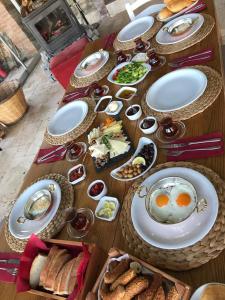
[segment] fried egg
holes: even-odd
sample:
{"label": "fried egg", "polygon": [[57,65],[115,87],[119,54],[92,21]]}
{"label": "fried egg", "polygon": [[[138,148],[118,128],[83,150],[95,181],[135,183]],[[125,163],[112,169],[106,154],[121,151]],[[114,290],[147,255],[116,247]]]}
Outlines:
{"label": "fried egg", "polygon": [[150,212],[153,218],[158,221],[165,223],[174,224],[180,222],[184,220],[189,216],[190,216],[196,206],[197,199],[196,199],[194,191],[188,186],[184,184],[180,184],[172,187],[166,188],[158,188],[151,194],[150,199]]}

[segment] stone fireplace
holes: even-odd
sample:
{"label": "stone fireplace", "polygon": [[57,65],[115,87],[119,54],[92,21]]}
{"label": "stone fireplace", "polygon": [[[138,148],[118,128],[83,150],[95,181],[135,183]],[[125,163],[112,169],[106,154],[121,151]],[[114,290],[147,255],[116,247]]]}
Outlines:
{"label": "stone fireplace", "polygon": [[22,19],[24,23],[31,32],[40,45],[42,49],[46,50],[47,53],[51,55],[55,55],[74,41],[80,38],[85,35],[85,31],[81,24],[80,25],[78,21],[71,11],[67,3],[63,0],[49,0]]}

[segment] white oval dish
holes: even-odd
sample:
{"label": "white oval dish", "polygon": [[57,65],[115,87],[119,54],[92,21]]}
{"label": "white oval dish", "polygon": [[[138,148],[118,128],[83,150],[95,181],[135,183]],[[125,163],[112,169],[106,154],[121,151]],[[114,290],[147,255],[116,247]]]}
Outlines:
{"label": "white oval dish", "polygon": [[[101,97],[95,107],[94,112],[99,113],[101,113],[106,112],[107,106],[111,103],[112,99],[112,96],[108,95],[106,96]],[[98,107],[100,106],[101,102],[105,100],[105,99],[109,99],[107,100],[109,101],[105,109],[101,111],[98,111]]]}
{"label": "white oval dish", "polygon": [[[125,86],[123,86],[123,87],[119,89],[115,95],[115,97],[122,100],[129,101],[135,96],[136,96],[137,90],[137,88]],[[125,90],[129,90],[134,92],[132,96],[130,98],[126,99],[127,98],[123,98],[119,95]]]}
{"label": "white oval dish", "polygon": [[152,85],[147,92],[146,97],[146,101],[148,106],[152,109],[156,111],[162,112],[166,112],[175,111],[183,108],[189,105],[195,101],[204,93],[207,86],[207,79],[206,75],[202,72],[196,69],[192,68],[184,68],[169,73],[163,76],[155,82]]}
{"label": "white oval dish", "polygon": [[110,111],[110,104],[112,104],[114,101],[113,101],[110,103],[109,104],[106,109],[105,111],[107,115],[115,115],[119,114],[122,108],[123,108],[123,104],[122,101],[115,101],[117,103],[118,105],[118,107],[116,111]]}
{"label": "white oval dish", "polygon": [[[121,181],[129,181],[134,180],[142,176],[148,171],[150,170],[150,169],[153,165],[154,164],[157,157],[157,148],[155,144],[151,139],[145,137],[141,137],[139,140],[139,142],[137,148],[135,152],[129,160],[125,163],[119,167],[111,171],[110,175],[115,179]],[[131,178],[120,178],[118,175],[117,177],[117,172],[123,167],[132,162],[133,160],[138,154],[143,147],[144,146],[151,143],[153,143],[154,145],[154,157],[152,162],[145,171],[138,175],[138,176]]]}
{"label": "white oval dish", "polygon": [[[80,182],[86,178],[86,173],[85,166],[83,164],[79,164],[75,166],[70,169],[69,168],[68,175],[68,180],[70,184],[74,185]],[[72,171],[80,167],[83,167],[83,172],[84,170],[83,176],[82,176],[76,180],[74,181],[70,181],[70,177],[69,176]]]}
{"label": "white oval dish", "polygon": [[[45,228],[46,228],[51,221],[54,217],[57,211],[61,201],[61,191],[60,187],[56,181],[48,179],[38,181],[29,187],[20,195],[15,203],[9,216],[9,230],[13,236],[19,239],[25,239],[29,238],[33,234],[37,234],[41,232]],[[52,202],[52,206],[49,211],[44,217],[39,220],[26,220],[26,222],[22,224],[16,222],[19,217],[24,215],[24,208],[28,200],[32,195],[38,191],[44,189],[48,189],[49,185],[54,185],[55,190],[50,192],[53,199]]]}
{"label": "white oval dish", "polygon": [[82,123],[86,116],[88,112],[88,106],[86,102],[81,100],[76,100],[65,105],[56,112],[49,122],[48,125],[47,129],[49,134],[53,136],[61,136],[70,132],[80,125]]}
{"label": "white oval dish", "polygon": [[[204,18],[201,14],[193,13],[192,14],[188,14],[184,16],[181,16],[172,20],[162,27],[156,36],[156,41],[160,44],[164,45],[175,44],[183,41],[195,34],[202,27],[204,23]],[[179,21],[183,20],[184,19],[190,19],[194,22],[188,30],[182,34],[181,34],[177,36],[173,36],[164,29],[169,28]]]}
{"label": "white oval dish", "polygon": [[[156,118],[154,117],[149,116],[149,117],[144,118],[139,124],[139,129],[145,134],[153,134],[158,128],[158,124]],[[156,121],[155,122],[155,123],[152,127],[145,129],[144,130],[141,126],[145,119],[146,120],[150,120],[148,119]]]}
{"label": "white oval dish", "polygon": [[[95,213],[96,218],[98,218],[102,220],[109,221],[109,222],[114,220],[115,219],[120,206],[119,202],[117,198],[108,196],[105,196],[101,198],[96,208]],[[106,218],[98,216],[97,214],[100,209],[103,208],[105,201],[111,201],[115,203],[116,205],[116,207],[111,218]]]}
{"label": "white oval dish", "polygon": [[[87,191],[87,195],[94,200],[99,201],[102,197],[106,195],[108,190],[106,185],[104,181],[100,180],[96,180],[92,182],[89,186]],[[90,190],[92,186],[96,183],[97,183],[99,182],[103,183],[104,186],[102,192],[96,196],[91,196],[90,194]]]}
{"label": "white oval dish", "polygon": [[[140,105],[136,104],[130,106],[126,109],[125,113],[126,117],[130,120],[132,121],[137,120],[141,117],[142,113],[142,109]],[[139,109],[137,113],[132,115],[128,115],[127,112],[133,107],[135,106],[139,108],[137,109]]]}
{"label": "white oval dish", "polygon": [[122,42],[126,42],[131,41],[137,38],[142,36],[145,33],[153,26],[154,22],[154,18],[151,16],[146,16],[136,19],[129,23],[119,32],[117,37],[118,41]]}
{"label": "white oval dish", "polygon": [[199,199],[206,199],[208,205],[199,213],[196,211],[187,219],[180,223],[171,225],[161,224],[155,221],[149,216],[145,206],[145,199],[139,197],[137,193],[133,196],[131,207],[131,217],[134,228],[141,238],[151,245],[163,249],[181,249],[192,245],[203,239],[215,223],[217,217],[219,204],[218,203],[218,197],[215,189],[211,182],[202,174],[190,168],[176,167],[172,168],[167,168],[159,171],[153,174],[144,180],[141,185],[151,187],[156,182],[164,178],[174,176],[183,178],[190,182],[195,188]]}
{"label": "white oval dish", "polygon": [[137,84],[144,80],[145,78],[151,70],[151,66],[149,64],[143,63],[143,64],[146,68],[147,70],[145,74],[138,80],[134,82],[130,83],[120,83],[116,82],[113,78],[114,73],[119,69],[120,69],[125,66],[132,63],[133,62],[126,62],[122,63],[116,66],[109,74],[107,78],[108,81],[117,85],[126,86],[132,86]]}

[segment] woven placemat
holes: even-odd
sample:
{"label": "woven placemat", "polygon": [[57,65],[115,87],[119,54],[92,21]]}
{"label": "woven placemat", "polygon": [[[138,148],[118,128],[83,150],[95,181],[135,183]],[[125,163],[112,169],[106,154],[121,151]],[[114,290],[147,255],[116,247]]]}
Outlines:
{"label": "woven placemat", "polygon": [[99,70],[95,73],[89,76],[84,77],[80,78],[77,77],[73,74],[71,77],[70,82],[71,86],[76,87],[74,88],[79,88],[88,86],[94,82],[97,81],[97,82],[101,80],[108,75],[109,72],[115,67],[116,63],[116,58],[115,54],[111,53],[109,53],[109,59],[105,65]]}
{"label": "woven placemat", "polygon": [[[154,25],[146,32],[141,36],[141,39],[146,42],[147,41],[151,39],[160,29],[161,28],[163,23],[155,19]],[[120,42],[117,37],[116,38],[114,41],[114,42],[113,46],[115,50],[121,50],[125,51],[129,50],[134,49],[136,45],[134,41],[124,42]]]}
{"label": "woven placemat", "polygon": [[[122,233],[129,247],[136,256],[158,267],[178,271],[193,269],[200,266],[217,257],[225,247],[225,221],[225,182],[212,170],[201,165],[188,162],[171,162],[159,165],[149,171],[146,175],[134,182],[134,183],[130,188],[125,198],[121,215],[120,221],[122,229]],[[157,248],[145,242],[136,232],[133,226],[131,218],[131,208],[132,200],[136,190],[143,180],[152,174],[160,170],[173,167],[184,167],[193,169],[199,172],[208,178],[212,183],[217,191],[219,202],[219,209],[217,219],[214,225],[208,234],[203,239],[192,246],[176,250],[166,250]]]}
{"label": "woven placemat", "polygon": [[[61,231],[64,225],[63,211],[67,208],[72,207],[74,202],[74,192],[72,187],[69,183],[65,177],[59,174],[50,174],[37,179],[34,183],[41,180],[46,179],[51,179],[56,181],[59,185],[61,189],[61,202],[58,209],[56,214],[52,220],[45,229],[43,229],[38,235],[41,239],[46,240],[51,238]],[[11,249],[17,252],[23,252],[28,239],[21,240],[14,237],[10,232],[8,228],[8,216],[6,219],[5,226],[4,231],[5,229],[5,234],[6,240],[8,244]]]}
{"label": "woven placemat", "polygon": [[62,136],[53,136],[48,133],[47,128],[45,132],[44,138],[46,142],[52,145],[62,145],[72,141],[76,139],[86,132],[88,129],[92,124],[96,116],[96,114],[94,111],[96,104],[94,100],[90,98],[86,97],[78,99],[74,101],[80,100],[85,101],[88,105],[88,113],[84,120],[80,125],[70,132]]}
{"label": "woven placemat", "polygon": [[171,116],[175,120],[185,120],[190,118],[202,112],[215,102],[214,101],[218,98],[223,86],[222,77],[217,71],[207,66],[194,66],[190,68],[194,68],[202,71],[206,75],[208,80],[206,89],[202,96],[198,98],[198,100],[183,108],[175,111],[169,112],[163,113],[165,112],[159,112],[152,109],[147,105],[146,100],[146,95],[141,100],[141,105],[145,115],[151,115],[155,116],[159,121],[166,116]]}
{"label": "woven placemat", "polygon": [[188,48],[198,43],[204,39],[204,38],[210,34],[215,24],[215,19],[211,16],[206,14],[202,14],[204,17],[204,23],[200,30],[192,36],[188,38],[182,42],[171,45],[162,45],[157,43],[156,38],[155,37],[152,41],[152,48],[155,48],[157,53],[160,54],[170,54],[178,52]]}

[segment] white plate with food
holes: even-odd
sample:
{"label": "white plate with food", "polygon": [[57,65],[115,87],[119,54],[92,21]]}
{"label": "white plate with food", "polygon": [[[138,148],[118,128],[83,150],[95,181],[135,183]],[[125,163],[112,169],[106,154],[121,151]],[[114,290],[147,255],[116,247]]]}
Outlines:
{"label": "white plate with food", "polygon": [[[37,234],[41,232],[45,228],[46,228],[51,221],[54,217],[57,211],[61,201],[61,191],[60,187],[56,181],[52,180],[45,179],[39,181],[35,183],[29,187],[20,195],[12,209],[12,210],[9,216],[9,225],[8,223],[10,233],[15,237],[19,239],[25,239],[29,238],[33,234]],[[48,212],[40,219],[36,219],[32,220],[30,219],[24,218],[24,211],[27,203],[30,198],[37,192],[44,189],[49,190],[51,194],[52,202],[51,206]],[[33,210],[37,210],[41,207],[39,207],[40,202],[38,207],[33,207]],[[46,203],[44,202],[40,204],[43,206]],[[18,220],[23,219],[23,223]]]}
{"label": "white plate with food", "polygon": [[[194,292],[190,299],[191,300],[216,300],[225,299],[225,284],[213,282],[212,283],[208,283],[201,286]],[[217,297],[219,296],[220,298]]]}
{"label": "white plate with food", "polygon": [[132,41],[139,37],[140,37],[145,33],[153,26],[154,22],[154,18],[151,16],[146,16],[144,17],[143,17],[136,19],[128,24],[119,32],[117,37],[118,41],[123,42],[127,42]]}
{"label": "white plate with food", "polygon": [[156,36],[156,41],[160,44],[164,45],[175,44],[183,41],[195,34],[202,26],[204,23],[204,18],[202,15],[195,13],[191,14],[188,14],[184,16],[181,16],[169,22],[160,29]]}
{"label": "white plate with food", "polygon": [[140,139],[136,150],[132,157],[125,163],[121,166],[111,171],[110,175],[115,179],[121,181],[129,181],[134,180],[144,175],[153,165],[157,157],[157,148],[154,142],[150,139],[145,137],[141,137]]}
{"label": "white plate with food", "polygon": [[[140,237],[148,243],[156,247],[164,249],[181,249],[192,245],[203,239],[211,229],[215,222],[217,217],[219,204],[218,203],[218,197],[215,189],[212,183],[202,174],[190,168],[175,167],[161,170],[153,174],[144,180],[141,185],[139,191],[136,192],[132,200],[131,211],[131,217],[134,228]],[[198,200],[200,200],[201,206],[199,205],[189,217],[183,221],[175,224],[162,224],[150,217],[149,213],[147,212],[145,200],[146,188],[149,189],[157,182],[168,177],[179,177],[185,179],[193,185],[197,193]],[[163,205],[157,205],[159,212],[166,209],[170,202]],[[179,214],[181,209],[185,208],[185,205],[178,205],[175,208]],[[183,197],[183,192],[180,194],[178,189],[178,197]]]}
{"label": "white plate with food", "polygon": [[107,78],[110,82],[118,85],[125,86],[132,86],[137,84],[144,80],[147,75],[150,71],[151,70],[151,66],[150,65],[145,63],[129,62],[124,62],[115,67],[109,74]]}
{"label": "white plate with food", "polygon": [[74,72],[74,74],[75,76],[80,78],[92,75],[93,74],[100,70],[107,62],[109,59],[109,52],[103,50],[99,50],[99,51],[92,54],[87,57],[80,62],[76,68]]}
{"label": "white plate with food", "polygon": [[148,106],[152,109],[156,111],[163,112],[169,112],[178,110],[183,108],[198,100],[199,97],[204,93],[207,86],[207,78],[205,74],[199,70],[192,68],[184,68],[169,73],[163,76],[151,85],[146,95],[146,101]]}
{"label": "white plate with food", "polygon": [[85,101],[79,100],[77,100],[69,103],[60,108],[55,114],[49,122],[47,129],[49,134],[53,136],[61,136],[66,134],[72,131],[76,128],[82,123],[86,116],[88,112],[88,105]]}
{"label": "white plate with food", "polygon": [[[196,5],[199,0],[194,1],[194,0],[193,1],[189,1],[190,5],[186,5],[186,1],[176,1],[176,3],[171,3],[172,7],[167,4],[168,8],[166,7],[162,8],[158,15],[156,17],[158,21],[164,22],[168,22],[182,15],[190,9]],[[185,6],[183,9],[181,9],[179,8],[183,6]]]}

